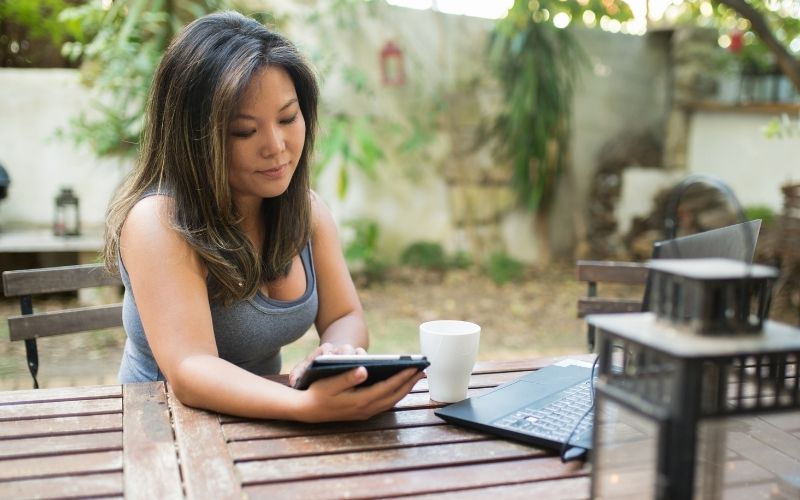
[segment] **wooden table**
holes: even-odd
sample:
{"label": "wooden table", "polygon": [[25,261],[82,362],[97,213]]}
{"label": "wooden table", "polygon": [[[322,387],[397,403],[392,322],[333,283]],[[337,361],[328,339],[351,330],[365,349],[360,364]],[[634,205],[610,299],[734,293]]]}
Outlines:
{"label": "wooden table", "polygon": [[[156,383],[0,392],[0,498],[95,496],[158,499],[180,498],[211,499],[238,498],[369,498],[398,495],[437,498],[586,498],[589,494],[589,467],[576,463],[564,465],[554,453],[449,425],[432,414],[437,405],[429,400],[425,379],[392,410],[364,422],[314,425],[277,421],[245,420],[186,407],[177,401],[166,384]],[[470,381],[470,396],[552,363],[557,358],[540,358],[524,361],[479,363]]]}

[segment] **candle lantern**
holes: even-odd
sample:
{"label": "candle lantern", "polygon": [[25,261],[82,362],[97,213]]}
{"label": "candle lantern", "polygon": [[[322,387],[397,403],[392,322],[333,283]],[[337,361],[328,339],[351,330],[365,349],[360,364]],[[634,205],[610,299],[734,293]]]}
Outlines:
{"label": "candle lantern", "polygon": [[796,435],[800,414],[800,329],[765,319],[769,309],[771,289],[778,273],[774,268],[724,259],[662,260],[649,262],[652,279],[651,312],[591,316],[587,319],[598,331],[599,376],[597,380],[591,489],[593,498],[715,499],[741,495],[751,498],[800,498],[800,438]]}
{"label": "candle lantern", "polygon": [[384,46],[380,53],[380,59],[382,78],[382,83],[386,86],[401,86],[405,84],[405,75],[403,54],[400,48],[390,40]]}
{"label": "candle lantern", "polygon": [[53,231],[56,236],[76,236],[80,234],[79,204],[79,200],[71,188],[62,188],[55,200],[55,209]]}

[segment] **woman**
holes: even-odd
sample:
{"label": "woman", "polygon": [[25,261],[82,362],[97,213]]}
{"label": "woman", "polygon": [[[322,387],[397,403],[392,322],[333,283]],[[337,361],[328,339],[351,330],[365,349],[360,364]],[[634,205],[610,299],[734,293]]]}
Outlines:
{"label": "woman", "polygon": [[370,387],[356,388],[367,376],[364,367],[316,382],[303,392],[260,377],[280,370],[280,347],[302,336],[313,323],[320,336],[320,346],[290,373],[290,383],[299,377],[311,359],[320,354],[364,353],[369,340],[360,303],[344,261],[331,214],[309,187],[309,165],[315,135],[318,89],[312,70],[289,41],[237,12],[211,14],[192,23],[172,42],[156,72],[151,90],[138,165],[111,202],[107,223],[105,257],[108,268],[119,271],[125,286],[123,317],[127,339],[120,371],[121,382],[167,380],[183,404],[242,416],[312,421],[363,419],[394,406],[422,375],[410,369]]}

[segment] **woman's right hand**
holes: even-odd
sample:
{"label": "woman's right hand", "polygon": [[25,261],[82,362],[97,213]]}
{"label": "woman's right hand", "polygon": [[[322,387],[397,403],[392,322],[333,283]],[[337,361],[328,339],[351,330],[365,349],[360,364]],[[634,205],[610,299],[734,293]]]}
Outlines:
{"label": "woman's right hand", "polygon": [[360,347],[355,347],[349,344],[339,345],[334,345],[330,343],[323,343],[313,351],[302,361],[295,366],[291,371],[289,375],[289,385],[293,388],[316,357],[322,355],[343,354],[350,355],[357,355],[366,354],[366,350]]}
{"label": "woman's right hand", "polygon": [[297,392],[301,402],[296,419],[301,421],[312,422],[356,420],[364,420],[391,408],[411,390],[417,381],[424,377],[424,373],[412,368],[400,372],[389,378],[367,387],[355,387],[367,379],[367,370],[363,366],[344,373],[318,380],[305,390]]}

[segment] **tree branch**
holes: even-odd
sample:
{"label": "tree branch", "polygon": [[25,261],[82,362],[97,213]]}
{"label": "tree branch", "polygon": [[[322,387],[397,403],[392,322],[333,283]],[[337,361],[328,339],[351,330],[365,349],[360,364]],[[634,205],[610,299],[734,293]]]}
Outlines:
{"label": "tree branch", "polygon": [[752,30],[760,38],[775,57],[779,68],[789,79],[798,91],[800,91],[800,63],[776,37],[767,22],[763,14],[754,8],[745,0],[719,0],[720,3],[728,6],[750,22]]}

